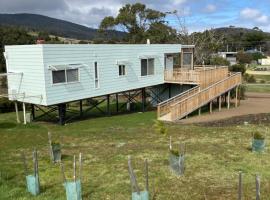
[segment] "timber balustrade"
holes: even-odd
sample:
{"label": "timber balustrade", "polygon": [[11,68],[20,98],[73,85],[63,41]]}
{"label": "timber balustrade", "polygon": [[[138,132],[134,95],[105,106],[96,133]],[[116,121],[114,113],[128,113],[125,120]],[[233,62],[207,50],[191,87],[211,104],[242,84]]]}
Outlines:
{"label": "timber balustrade", "polygon": [[[171,99],[158,105],[158,119],[169,121],[174,121],[178,119],[180,119],[199,108],[208,103],[214,99],[228,91],[241,84],[241,73],[232,73],[234,74],[229,74],[230,76],[213,84],[208,87],[195,92],[197,89],[197,87],[191,89],[189,96],[188,93],[183,94],[184,98],[181,98],[181,95],[177,96],[174,101],[176,103],[169,103]],[[194,91],[193,95],[192,91]]]}
{"label": "timber balustrade", "polygon": [[158,110],[158,117],[160,117],[165,115],[169,113],[171,105],[172,105],[190,96],[199,92],[200,88],[201,87],[197,86],[195,87],[190,89],[171,98],[158,104],[157,108]]}
{"label": "timber balustrade", "polygon": [[227,77],[229,72],[227,66],[217,66],[219,67],[213,66],[198,66],[198,65],[194,67],[194,70],[190,70],[182,68],[177,68],[173,70],[165,70],[164,74],[164,78],[166,82],[172,83],[189,84],[200,85],[201,88],[205,88],[212,84],[221,80]]}

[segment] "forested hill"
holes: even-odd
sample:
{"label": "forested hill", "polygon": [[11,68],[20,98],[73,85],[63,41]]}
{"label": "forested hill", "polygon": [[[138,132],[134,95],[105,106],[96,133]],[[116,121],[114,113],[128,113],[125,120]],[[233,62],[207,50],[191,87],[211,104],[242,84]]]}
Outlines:
{"label": "forested hill", "polygon": [[[0,14],[0,25],[22,27],[38,32],[42,31],[47,32],[50,34],[69,38],[73,38],[81,40],[92,40],[100,37],[98,30],[70,22],[41,15],[33,14]],[[126,33],[115,31],[111,31],[108,35],[109,38],[119,38],[123,37]]]}

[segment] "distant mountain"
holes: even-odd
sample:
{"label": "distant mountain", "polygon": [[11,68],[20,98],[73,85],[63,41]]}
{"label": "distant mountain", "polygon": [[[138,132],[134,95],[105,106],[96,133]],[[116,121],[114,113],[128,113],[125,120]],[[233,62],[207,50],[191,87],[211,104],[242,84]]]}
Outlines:
{"label": "distant mountain", "polygon": [[268,32],[264,32],[257,28],[256,27],[252,29],[247,28],[235,27],[220,27],[222,28],[218,28],[214,29],[217,34],[223,34],[227,39],[237,41],[245,39],[245,38],[247,35],[248,34],[257,33],[261,33],[265,38],[269,38],[270,41],[270,33]]}
{"label": "distant mountain", "polygon": [[[30,30],[37,31],[44,31],[50,34],[69,38],[73,38],[81,40],[92,40],[100,37],[97,29],[91,28],[70,22],[41,15],[33,14],[26,14],[0,14],[0,25],[13,26],[17,26],[26,28]],[[108,35],[109,38],[121,38],[126,34],[123,32],[115,31],[111,31]]]}

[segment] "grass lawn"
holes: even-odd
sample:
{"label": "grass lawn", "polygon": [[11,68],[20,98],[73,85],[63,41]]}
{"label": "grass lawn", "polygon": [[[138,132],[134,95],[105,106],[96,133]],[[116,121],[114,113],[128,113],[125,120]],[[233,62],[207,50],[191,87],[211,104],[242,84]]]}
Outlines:
{"label": "grass lawn", "polygon": [[[266,137],[270,139],[270,133],[265,131],[267,126],[257,125],[247,125],[220,127],[210,127],[175,124],[168,124],[169,132],[173,139],[174,145],[176,149],[179,141],[187,143],[186,166],[185,176],[179,177],[173,176],[168,167],[168,138],[154,133],[153,122],[156,116],[156,112],[148,112],[84,120],[63,126],[41,122],[27,125],[15,124],[15,113],[0,114],[0,169],[1,173],[0,188],[0,199],[34,199],[39,200],[66,199],[59,164],[50,164],[48,149],[47,132],[51,131],[53,139],[61,141],[64,155],[63,162],[68,175],[72,178],[72,156],[83,152],[83,199],[106,200],[130,200],[131,190],[127,166],[127,156],[132,155],[136,175],[142,189],[144,185],[143,172],[143,161],[146,157],[149,161],[150,191],[152,198],[161,200],[170,199],[193,199],[237,199],[238,172],[242,170],[244,174],[244,193],[245,199],[255,199],[255,176],[257,172],[261,177],[261,191],[262,199],[269,199],[270,189],[270,153],[268,149],[263,153],[252,153],[250,149],[251,135],[255,129],[266,133]],[[26,190],[24,173],[20,153],[25,151],[30,165],[32,151],[35,147],[38,149],[41,187],[41,194],[33,198]]]}
{"label": "grass lawn", "polygon": [[270,85],[256,84],[258,85],[254,84],[248,84],[247,87],[247,92],[258,92],[265,93],[270,92]]}

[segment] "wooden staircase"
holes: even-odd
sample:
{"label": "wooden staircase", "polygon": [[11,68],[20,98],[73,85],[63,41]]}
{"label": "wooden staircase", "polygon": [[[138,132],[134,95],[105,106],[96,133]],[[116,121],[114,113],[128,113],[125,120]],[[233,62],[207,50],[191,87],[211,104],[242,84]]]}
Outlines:
{"label": "wooden staircase", "polygon": [[[199,70],[186,71],[182,74],[177,71],[175,73],[178,78],[174,77],[173,82],[177,84],[177,79],[181,84],[189,82],[198,85],[191,89],[158,104],[157,109],[157,114],[158,120],[167,121],[175,121],[181,119],[196,110],[212,101],[223,94],[233,89],[241,84],[241,73],[229,73],[228,68],[222,67],[223,68],[210,69],[198,71]],[[166,72],[165,74],[165,81],[166,79]]]}

